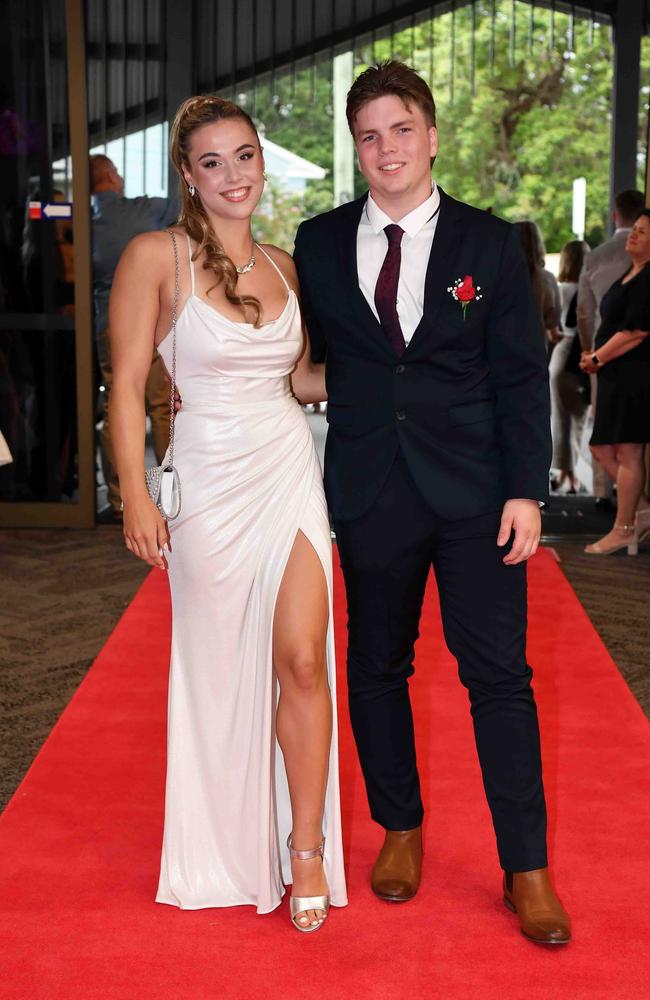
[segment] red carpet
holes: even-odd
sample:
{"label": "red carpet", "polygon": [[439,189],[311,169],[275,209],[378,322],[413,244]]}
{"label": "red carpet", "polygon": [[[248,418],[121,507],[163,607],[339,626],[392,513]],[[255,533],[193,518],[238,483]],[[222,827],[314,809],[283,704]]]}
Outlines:
{"label": "red carpet", "polygon": [[[0,820],[1,997],[13,1000],[158,1000],[238,999],[316,1000],[446,998],[516,1000],[636,1000],[650,995],[650,857],[650,729],[550,552],[540,552],[530,567],[530,651],[542,724],[546,784],[551,810],[551,856],[561,894],[573,916],[575,939],[566,949],[544,950],[525,941],[499,899],[499,875],[490,822],[481,787],[465,694],[442,642],[433,587],[429,593],[413,691],[427,818],[424,886],[414,903],[393,908],[374,899],[366,883],[381,832],[368,819],[365,797],[341,696],[343,808],[351,906],[334,911],[325,929],[312,937],[300,936],[289,927],[286,901],[277,912],[260,918],[249,908],[184,912],[154,903],[162,824],[168,626],[165,576],[152,573],[121,621]],[[340,673],[344,662],[344,605],[338,577],[337,616]]]}

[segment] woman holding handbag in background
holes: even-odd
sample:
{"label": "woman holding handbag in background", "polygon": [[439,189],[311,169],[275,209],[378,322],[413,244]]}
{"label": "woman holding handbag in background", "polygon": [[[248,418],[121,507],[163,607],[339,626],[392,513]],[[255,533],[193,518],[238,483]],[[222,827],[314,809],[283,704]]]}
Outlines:
{"label": "woman holding handbag in background", "polygon": [[[153,566],[169,569],[173,615],[165,824],[158,901],[188,909],[253,904],[261,914],[279,906],[286,883],[292,883],[291,920],[300,932],[319,930],[332,905],[346,905],[340,819],[336,725],[330,531],[319,466],[307,420],[292,388],[303,403],[325,399],[323,366],[311,365],[301,320],[296,276],[291,258],[279,249],[254,243],[250,221],[264,186],[262,150],[253,123],[242,109],[217,97],[195,97],[181,104],[171,128],[171,157],[181,179],[182,207],[178,226],[168,232],[143,234],[128,245],[116,273],[109,312],[114,376],[111,405],[127,547]],[[166,523],[146,492],[144,477],[144,387],[153,345],[157,347],[184,402],[175,422],[169,457],[180,479],[180,514]]]}

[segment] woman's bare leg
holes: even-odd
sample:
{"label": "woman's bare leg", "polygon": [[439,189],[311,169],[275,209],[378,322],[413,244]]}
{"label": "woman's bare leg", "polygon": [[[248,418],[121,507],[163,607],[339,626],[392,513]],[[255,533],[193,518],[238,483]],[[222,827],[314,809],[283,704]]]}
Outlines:
{"label": "woman's bare leg", "polygon": [[[616,445],[617,471],[616,479],[617,489],[617,514],[615,522],[609,532],[594,544],[599,551],[614,550],[629,541],[633,541],[635,536],[634,528],[636,511],[642,494],[644,476],[643,445],[630,443]],[[603,460],[603,455],[594,448],[593,452],[609,473],[611,471]],[[586,546],[586,552],[594,551],[594,546]]]}
{"label": "woman's bare leg", "polygon": [[590,445],[591,452],[604,468],[612,480],[616,482],[618,473],[618,460],[617,456],[619,445]]}
{"label": "woman's bare leg", "polygon": [[617,453],[618,461],[617,490],[617,523],[622,524],[634,524],[635,514],[642,494],[644,478],[643,445],[634,443],[618,445]]}
{"label": "woman's bare leg", "polygon": [[[292,846],[298,850],[309,850],[320,844],[332,729],[332,705],[326,667],[326,641],[329,611],[326,579],[318,555],[304,534],[298,532],[285,571],[277,598],[273,631],[273,659],[280,686],[276,728],[286,767],[292,808]],[[325,895],[329,892],[320,858],[292,861],[293,896]],[[310,910],[297,918],[306,927],[324,916],[323,912]]]}

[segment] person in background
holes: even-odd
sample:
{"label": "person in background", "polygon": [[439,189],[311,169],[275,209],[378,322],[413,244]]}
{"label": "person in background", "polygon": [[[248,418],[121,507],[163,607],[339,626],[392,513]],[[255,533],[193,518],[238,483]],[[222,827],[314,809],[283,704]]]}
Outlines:
{"label": "person in background", "polygon": [[[97,351],[104,388],[104,417],[100,440],[100,446],[103,474],[108,490],[108,506],[99,519],[106,522],[122,523],[122,505],[112,443],[108,403],[113,379],[108,328],[108,303],[116,267],[122,253],[131,239],[142,233],[164,229],[176,220],[179,208],[176,198],[146,197],[129,198],[124,196],[124,181],[109,157],[99,154],[90,157],[90,178],[93,203],[92,235],[93,241],[93,286]],[[146,410],[151,422],[153,446],[158,464],[162,462],[169,441],[169,392],[164,376],[164,370],[160,357],[154,352],[146,389]]]}
{"label": "person in background", "polygon": [[552,345],[561,339],[560,322],[561,309],[559,292],[556,280],[552,273],[545,269],[545,249],[540,230],[535,221],[523,220],[514,224],[520,239],[527,262],[530,275],[534,300],[537,306],[548,340]]}
{"label": "person in background", "polygon": [[[36,219],[30,217],[29,206],[32,201],[45,201],[50,199],[56,203],[63,203],[67,201],[65,192],[55,187],[50,193],[35,189],[31,190],[25,205],[25,217],[21,250],[22,276],[28,306],[33,312],[54,311],[63,315],[74,314],[74,256],[72,220],[63,218],[51,220],[44,217]],[[54,271],[54,281],[50,290],[51,298],[47,299],[46,283],[49,287],[49,274]],[[50,257],[45,267],[44,257]]]}
{"label": "person in background", "polygon": [[[65,327],[55,335],[28,334],[22,339],[34,383],[38,385],[33,402],[26,408],[32,425],[28,480],[34,495],[52,500],[63,496],[72,499],[78,486],[77,455],[76,369],[74,331]],[[63,316],[74,316],[74,253],[72,219],[30,218],[29,205],[31,201],[65,203],[68,198],[62,189],[32,189],[26,204],[21,253],[22,275],[27,305],[32,312],[51,312]],[[44,398],[44,385],[48,378],[53,378],[59,401],[54,408],[56,429],[49,424],[50,418],[34,400]],[[47,453],[54,433],[57,439],[53,449],[57,452],[55,471],[51,472]]]}
{"label": "person in background", "polygon": [[578,485],[574,473],[575,459],[578,453],[584,418],[588,402],[586,394],[585,377],[579,368],[580,354],[580,343],[577,337],[577,322],[576,309],[578,281],[588,246],[583,240],[568,241],[561,250],[558,280],[561,308],[561,335],[553,350],[549,365],[553,451],[552,467],[559,474],[551,480],[551,488],[556,492],[568,481],[568,493],[576,493]]}
{"label": "person in background", "polygon": [[5,438],[0,430],[0,466],[1,466],[13,463],[13,458]]}
{"label": "person in background", "polygon": [[[630,260],[625,246],[633,223],[645,203],[643,194],[637,190],[626,190],[616,195],[612,217],[615,227],[614,235],[587,255],[579,282],[577,309],[578,331],[583,352],[593,352],[595,335],[600,323],[600,306],[602,298],[615,281],[629,269]],[[597,509],[612,510],[612,504],[610,499],[612,480],[598,460],[593,457],[593,488]],[[595,413],[597,381],[594,374],[591,379],[591,406]]]}
{"label": "person in background", "polygon": [[643,455],[644,445],[650,440],[650,258],[650,209],[642,209],[626,240],[626,249],[631,261],[625,273],[615,281],[603,297],[601,305],[602,321],[595,338],[594,351],[584,351],[580,365],[585,372],[598,374],[598,401],[590,445],[593,453],[617,485],[617,517],[609,533],[584,550],[590,555],[608,555],[626,546],[630,555],[636,554],[639,540],[650,534],[650,503],[643,494],[644,466]]}

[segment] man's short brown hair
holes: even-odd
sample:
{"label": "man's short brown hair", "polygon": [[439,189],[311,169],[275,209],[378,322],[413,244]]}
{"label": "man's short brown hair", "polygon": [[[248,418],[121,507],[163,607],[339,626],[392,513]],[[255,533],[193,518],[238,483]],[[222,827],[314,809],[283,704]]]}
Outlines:
{"label": "man's short brown hair", "polygon": [[631,225],[637,217],[639,212],[645,207],[645,199],[643,193],[638,190],[630,189],[618,193],[615,197],[614,202],[614,207],[621,221]]}
{"label": "man's short brown hair", "polygon": [[413,103],[421,110],[430,127],[436,127],[436,111],[433,96],[428,85],[414,70],[403,63],[395,60],[390,60],[368,68],[354,82],[347,96],[346,114],[351,133],[354,135],[354,125],[357,114],[367,103],[383,96],[392,95],[399,97],[408,110]]}

